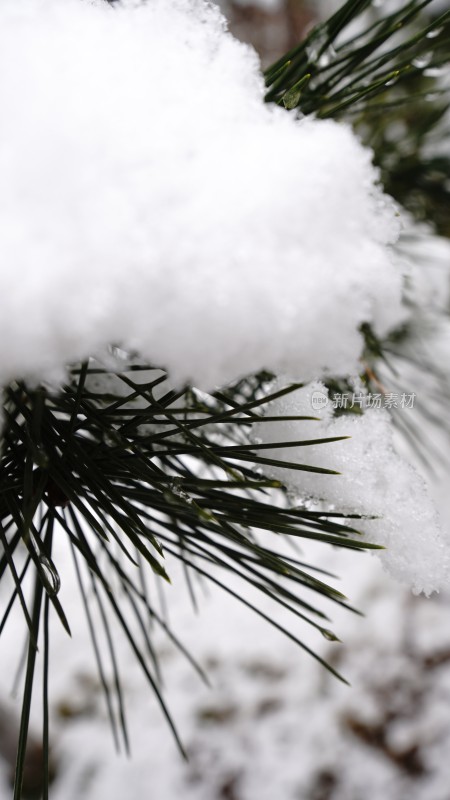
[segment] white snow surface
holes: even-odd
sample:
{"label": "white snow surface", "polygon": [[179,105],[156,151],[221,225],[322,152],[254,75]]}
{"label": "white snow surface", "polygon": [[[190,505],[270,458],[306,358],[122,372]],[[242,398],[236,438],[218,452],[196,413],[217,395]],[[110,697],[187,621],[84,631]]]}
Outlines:
{"label": "white snow surface", "polygon": [[399,321],[403,266],[394,262],[389,248],[399,232],[395,207],[379,190],[370,152],[362,147],[348,127],[330,121],[298,120],[295,114],[263,104],[264,88],[256,53],[232,38],[219,11],[200,0],[157,0],[110,5],[102,0],[2,0],[0,7],[0,103],[2,110],[0,151],[0,385],[14,378],[60,381],[66,365],[96,353],[109,344],[118,344],[169,370],[175,382],[190,381],[207,388],[262,368],[310,377],[355,371],[362,344],[357,326],[368,319],[380,334]]}
{"label": "white snow surface", "polygon": [[[329,800],[448,800],[450,731],[448,705],[450,681],[449,595],[430,598],[415,597],[380,570],[378,561],[365,554],[308,544],[304,556],[341,577],[336,587],[348,593],[352,604],[365,613],[364,619],[339,606],[322,605],[332,617],[332,626],[344,643],[329,642],[282,610],[275,617],[339,670],[352,685],[345,686],[284,636],[223,592],[215,591],[208,599],[198,590],[201,612],[194,615],[181,574],[170,572],[174,580],[166,593],[171,626],[208,674],[212,686],[206,687],[176,649],[156,630],[153,638],[165,679],[165,697],[190,758],[188,764],[182,760],[152,692],[117,625],[111,623],[126,703],[131,745],[131,758],[116,754],[76,579],[63,537],[58,537],[57,562],[63,577],[61,597],[74,637],[69,639],[51,608],[50,737],[59,772],[50,792],[51,800],[144,800],[155,797],[165,800],[219,800],[227,796],[240,800],[313,800],[325,796],[322,784],[329,785]],[[10,690],[27,627],[18,603],[4,631],[0,665],[2,684],[1,701],[11,706]],[[39,647],[31,731],[40,737],[42,700],[40,685],[43,647]],[[6,798],[12,795],[6,763],[0,757],[0,792]],[[1,594],[5,606],[13,587],[2,580]],[[266,597],[261,604],[266,613],[275,614]],[[22,695],[20,691],[13,708],[18,717]],[[113,676],[106,656],[107,675],[112,686]],[[242,587],[232,582],[233,588],[242,594]]]}
{"label": "white snow surface", "polygon": [[[360,415],[348,413],[334,417],[327,389],[321,382],[314,382],[272,401],[264,409],[269,416],[319,416],[320,420],[266,421],[254,425],[253,434],[258,443],[291,442],[349,436],[348,440],[310,445],[263,450],[258,453],[289,462],[334,470],[341,474],[322,474],[277,467],[263,466],[269,476],[282,480],[294,495],[303,500],[326,501],[326,507],[336,508],[340,512],[373,515],[378,519],[354,520],[355,527],[366,535],[366,539],[387,549],[378,552],[385,568],[396,579],[412,587],[415,592],[429,593],[449,586],[450,570],[450,540],[442,530],[439,516],[424,481],[415,468],[399,455],[394,448],[392,422],[388,412],[380,408],[367,409]],[[318,395],[324,399],[324,406],[318,413],[315,409],[314,401]],[[281,379],[274,387],[274,392],[282,386]]]}

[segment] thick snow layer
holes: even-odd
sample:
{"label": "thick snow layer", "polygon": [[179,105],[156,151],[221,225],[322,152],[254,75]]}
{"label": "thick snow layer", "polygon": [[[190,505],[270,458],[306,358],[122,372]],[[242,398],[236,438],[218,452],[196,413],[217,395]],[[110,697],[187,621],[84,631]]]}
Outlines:
{"label": "thick snow layer", "polygon": [[[345,436],[352,437],[344,441],[263,451],[272,458],[334,470],[341,474],[332,475],[274,467],[263,468],[271,477],[280,478],[297,498],[324,500],[341,512],[375,515],[377,519],[356,520],[355,526],[366,534],[369,540],[387,548],[379,553],[386,569],[397,579],[409,585],[417,592],[429,593],[449,585],[450,569],[450,542],[442,532],[439,518],[424,482],[415,469],[395,452],[391,419],[385,409],[371,408],[360,415],[350,413],[334,417],[331,402],[326,403],[328,389],[319,382],[315,382],[269,403],[266,408],[268,416],[319,415],[321,421],[282,421],[258,423],[253,432],[258,442],[291,442]],[[317,413],[317,396],[324,399],[323,409]],[[405,408],[404,414],[412,413]]]}
{"label": "thick snow layer", "polygon": [[220,12],[200,0],[154,0],[150,3],[109,4],[99,0],[2,0],[0,7],[0,104],[2,111],[0,147],[0,384],[18,377],[59,380],[66,364],[94,354],[111,342],[136,351],[155,364],[167,367],[175,380],[211,386],[264,367],[306,377],[355,371],[362,346],[358,325],[369,319],[381,333],[398,320],[402,269],[392,261],[389,245],[398,235],[394,208],[375,185],[377,177],[369,152],[362,147],[348,128],[330,121],[300,120],[283,110],[264,105],[262,80],[254,51],[236,42],[226,31]]}

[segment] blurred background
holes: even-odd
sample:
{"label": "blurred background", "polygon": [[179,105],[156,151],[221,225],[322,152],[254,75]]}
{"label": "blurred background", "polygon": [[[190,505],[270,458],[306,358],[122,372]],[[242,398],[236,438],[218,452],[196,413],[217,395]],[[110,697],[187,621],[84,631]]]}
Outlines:
{"label": "blurred background", "polygon": [[[181,796],[187,800],[407,800],[450,800],[450,593],[418,598],[384,574],[378,560],[369,554],[348,552],[311,544],[306,555],[311,561],[339,576],[334,582],[365,617],[339,607],[327,609],[342,643],[330,642],[297,626],[305,642],[344,675],[351,685],[341,683],[298,646],[232,598],[198,584],[199,613],[193,608],[184,577],[175,567],[170,572],[174,581],[158,599],[162,614],[205,671],[211,684],[207,687],[186,659],[158,630],[154,630],[154,646],[161,662],[166,700],[190,759],[186,764],[180,756],[168,726],[125,640],[116,641],[130,730],[131,756],[116,754],[107,711],[69,554],[61,546],[57,561],[67,565],[60,595],[74,634],[71,641],[57,623],[52,632],[51,685],[52,800],[124,800],[175,800]],[[265,67],[296,44],[314,23],[341,4],[332,0],[252,0],[221,0],[220,5],[235,36],[255,47]],[[10,798],[18,725],[21,685],[17,678],[17,652],[26,635],[18,613],[4,631],[0,670],[0,798]],[[448,440],[434,428],[434,474],[418,462],[419,469],[428,477],[446,528],[450,527]],[[41,796],[40,699],[37,691],[23,798]],[[2,603],[9,597],[9,587],[0,585]],[[442,257],[450,266],[450,243]],[[419,397],[421,386],[413,386]],[[448,361],[441,366],[448,372]]]}

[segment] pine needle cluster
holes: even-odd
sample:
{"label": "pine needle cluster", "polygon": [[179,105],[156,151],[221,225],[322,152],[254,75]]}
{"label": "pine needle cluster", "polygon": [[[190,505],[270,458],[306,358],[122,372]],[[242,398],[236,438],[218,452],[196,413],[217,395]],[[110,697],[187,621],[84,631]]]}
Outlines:
{"label": "pine needle cluster", "polygon": [[[149,621],[163,629],[202,674],[201,670],[155,607],[149,585],[170,580],[172,559],[180,561],[194,606],[198,578],[221,587],[311,652],[299,635],[293,633],[234,588],[236,577],[331,640],[335,639],[319,599],[347,606],[347,600],[320,570],[305,562],[295,547],[288,556],[279,542],[298,544],[308,539],[344,548],[369,549],[375,546],[360,538],[357,519],[292,503],[281,483],[264,478],[264,465],[314,472],[330,472],[308,464],[308,446],[319,444],[311,417],[311,438],[290,445],[304,448],[304,464],[276,460],[251,438],[252,425],[273,419],[264,408],[278,394],[270,390],[271,375],[258,373],[210,395],[190,387],[174,390],[166,373],[112,348],[115,364],[108,367],[93,359],[69,369],[67,382],[58,393],[46,387],[14,382],[3,393],[3,443],[0,461],[0,579],[11,581],[11,595],[0,621],[2,631],[14,606],[20,603],[29,632],[14,799],[20,799],[37,650],[44,666],[44,797],[48,797],[49,721],[48,707],[50,622],[55,614],[70,635],[70,625],[58,596],[62,579],[54,552],[55,534],[67,537],[116,743],[128,744],[125,707],[111,621],[122,629],[177,738],[176,729],[161,692],[160,669],[149,629]],[[312,30],[303,42],[266,71],[267,101],[319,117],[350,120],[374,150],[385,188],[419,219],[434,220],[439,231],[448,234],[450,154],[434,156],[428,146],[449,108],[449,96],[438,77],[449,59],[450,11],[432,19],[425,13],[432,0],[406,2],[399,10],[385,16],[368,0],[348,0],[335,15]],[[383,345],[367,330],[366,341],[372,363],[383,357]],[[402,123],[408,136],[392,137],[393,123]],[[369,20],[355,33],[347,33],[357,19]],[[106,679],[106,661],[114,674],[113,689]],[[94,617],[102,620],[102,649]],[[272,442],[272,451],[287,444]]]}

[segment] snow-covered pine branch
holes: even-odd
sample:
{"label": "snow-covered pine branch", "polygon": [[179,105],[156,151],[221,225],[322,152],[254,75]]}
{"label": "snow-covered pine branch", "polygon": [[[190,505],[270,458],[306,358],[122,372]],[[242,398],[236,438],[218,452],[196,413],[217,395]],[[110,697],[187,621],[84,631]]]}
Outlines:
{"label": "snow-covered pine branch", "polygon": [[218,11],[200,0],[157,0],[110,5],[101,0],[3,0],[0,9],[0,102],[2,106],[0,208],[0,336],[5,345],[0,362],[0,383],[19,378],[61,380],[66,365],[92,355],[113,342],[167,368],[176,383],[189,382],[208,388],[259,370],[285,371],[304,379],[358,372],[363,340],[358,326],[369,321],[381,336],[401,318],[402,267],[395,262],[390,246],[397,238],[399,226],[394,203],[381,192],[370,156],[346,125],[303,118],[263,103],[263,83],[254,51],[231,38]]}

